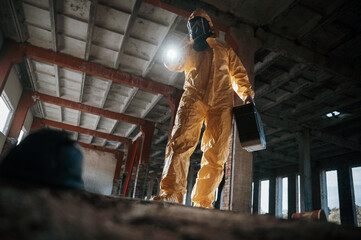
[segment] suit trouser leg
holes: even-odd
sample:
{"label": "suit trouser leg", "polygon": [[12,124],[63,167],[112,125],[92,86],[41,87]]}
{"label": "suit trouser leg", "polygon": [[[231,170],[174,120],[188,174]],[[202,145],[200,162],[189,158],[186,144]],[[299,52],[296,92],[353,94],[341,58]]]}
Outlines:
{"label": "suit trouser leg", "polygon": [[196,147],[199,139],[200,133],[204,119],[204,113],[205,111],[203,103],[188,96],[183,96],[176,115],[175,124],[172,131],[171,137],[166,149],[166,158],[162,176],[161,187],[162,194],[184,193],[186,192],[187,178],[189,166],[189,159]]}
{"label": "suit trouser leg", "polygon": [[203,133],[202,146],[203,156],[201,162],[201,167],[198,173],[197,180],[192,192],[192,201],[203,207],[209,207],[214,200],[215,196],[215,191],[222,179],[224,165],[227,160],[229,152],[229,144],[232,127],[232,107],[225,107],[221,108],[211,109],[206,113],[206,128],[204,134]]}

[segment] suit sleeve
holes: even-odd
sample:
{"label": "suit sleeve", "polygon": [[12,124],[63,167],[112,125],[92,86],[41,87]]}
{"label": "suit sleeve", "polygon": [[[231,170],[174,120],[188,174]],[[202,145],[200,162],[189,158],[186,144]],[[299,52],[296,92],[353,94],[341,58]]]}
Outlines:
{"label": "suit sleeve", "polygon": [[249,81],[248,75],[246,70],[244,66],[236,54],[233,50],[233,49],[229,48],[228,52],[229,58],[229,71],[231,76],[232,86],[234,90],[240,98],[244,101],[247,96],[250,95],[254,97],[255,94]]}

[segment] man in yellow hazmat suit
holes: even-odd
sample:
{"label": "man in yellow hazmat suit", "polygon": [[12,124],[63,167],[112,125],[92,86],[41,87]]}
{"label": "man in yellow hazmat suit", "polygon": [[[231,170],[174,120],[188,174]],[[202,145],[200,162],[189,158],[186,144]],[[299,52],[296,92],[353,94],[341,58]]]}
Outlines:
{"label": "man in yellow hazmat suit", "polygon": [[184,55],[176,60],[165,60],[165,65],[170,71],[185,72],[184,92],[180,102],[170,140],[167,146],[165,164],[163,171],[161,184],[161,194],[152,199],[156,200],[183,203],[183,195],[186,191],[187,177],[189,166],[189,159],[196,147],[204,121],[206,127],[203,136],[201,148],[203,152],[200,169],[192,193],[192,199],[194,206],[211,208],[214,200],[215,191],[223,177],[223,169],[229,153],[229,143],[232,127],[233,89],[245,103],[251,102],[254,94],[249,81],[246,70],[234,51],[228,45],[215,41],[216,34],[210,18],[204,10],[198,9],[191,14],[188,21],[188,27],[191,37],[191,42],[184,45]]}

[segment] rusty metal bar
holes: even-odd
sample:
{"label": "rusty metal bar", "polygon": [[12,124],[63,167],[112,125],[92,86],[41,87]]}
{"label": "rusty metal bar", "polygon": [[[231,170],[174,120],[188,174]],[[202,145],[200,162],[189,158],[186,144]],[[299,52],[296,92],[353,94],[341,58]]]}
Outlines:
{"label": "rusty metal bar", "polygon": [[46,125],[63,129],[89,135],[109,140],[118,142],[129,143],[131,140],[127,138],[122,137],[106,133],[93,130],[80,127],[67,124],[50,120],[46,119],[34,118],[37,120],[45,124]]}

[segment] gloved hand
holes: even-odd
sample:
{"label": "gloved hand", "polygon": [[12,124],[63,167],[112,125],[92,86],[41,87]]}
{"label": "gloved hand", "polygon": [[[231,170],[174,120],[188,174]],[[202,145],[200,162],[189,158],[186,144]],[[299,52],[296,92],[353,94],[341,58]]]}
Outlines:
{"label": "gloved hand", "polygon": [[250,95],[249,95],[245,98],[244,103],[244,104],[248,104],[253,103],[253,97]]}

